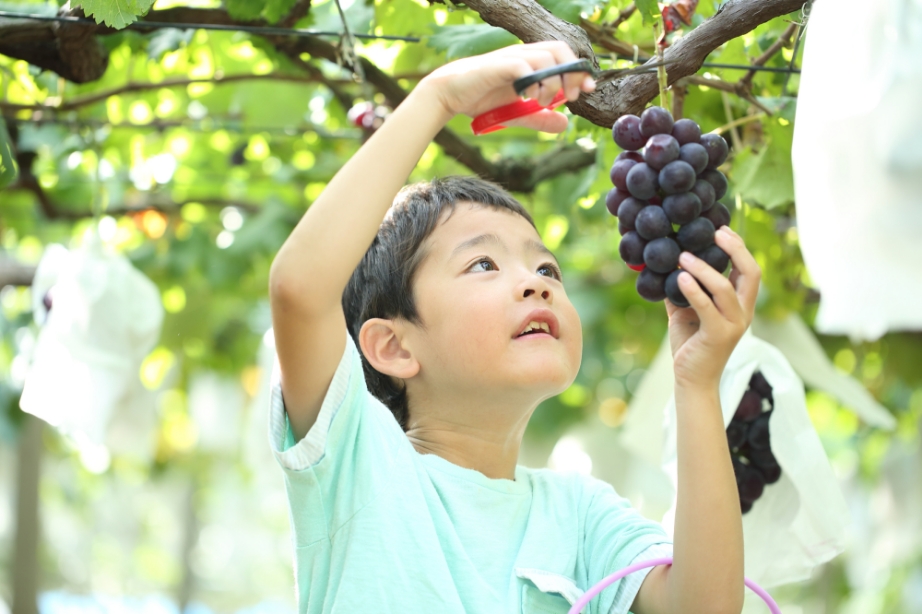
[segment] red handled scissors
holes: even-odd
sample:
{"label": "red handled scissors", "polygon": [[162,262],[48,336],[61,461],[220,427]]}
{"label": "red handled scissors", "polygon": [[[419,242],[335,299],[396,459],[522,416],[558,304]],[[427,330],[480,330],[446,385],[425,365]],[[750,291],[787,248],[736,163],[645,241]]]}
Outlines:
{"label": "red handled scissors", "polygon": [[[632,68],[600,70],[595,68],[589,60],[581,59],[534,72],[513,82],[513,88],[520,96],[530,86],[552,76],[574,72],[587,72],[599,83],[630,75],[655,72],[657,68],[671,64],[673,62],[653,62]],[[542,106],[535,99],[521,100],[488,111],[475,117],[471,125],[475,136],[503,129],[505,122],[546,109],[556,108],[565,101],[565,95],[562,89],[557,93],[548,106]]]}

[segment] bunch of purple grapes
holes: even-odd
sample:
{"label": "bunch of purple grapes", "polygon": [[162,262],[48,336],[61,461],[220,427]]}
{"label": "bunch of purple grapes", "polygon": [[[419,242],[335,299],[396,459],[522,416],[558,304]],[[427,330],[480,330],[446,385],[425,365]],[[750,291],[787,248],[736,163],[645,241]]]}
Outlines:
{"label": "bunch of purple grapes", "polygon": [[620,255],[629,267],[640,272],[635,285],[640,296],[654,302],[667,298],[678,307],[689,307],[688,302],[678,287],[678,258],[683,250],[693,253],[723,274],[729,263],[729,256],[714,243],[715,230],[731,221],[729,209],[718,201],[727,193],[727,178],[716,168],[728,158],[728,144],[718,134],[702,134],[698,124],[688,119],[675,120],[663,107],[650,107],[639,116],[625,115],[616,120],[612,130],[615,143],[624,150],[616,159],[610,173],[614,188],[607,195],[606,204],[610,212],[618,217],[621,236]]}
{"label": "bunch of purple grapes", "polygon": [[739,494],[742,513],[748,512],[755,501],[761,497],[766,484],[772,484],[778,481],[781,475],[781,468],[771,450],[769,423],[773,410],[773,401],[772,388],[761,372],[756,371],[752,376],[735,414],[727,428],[726,432]]}

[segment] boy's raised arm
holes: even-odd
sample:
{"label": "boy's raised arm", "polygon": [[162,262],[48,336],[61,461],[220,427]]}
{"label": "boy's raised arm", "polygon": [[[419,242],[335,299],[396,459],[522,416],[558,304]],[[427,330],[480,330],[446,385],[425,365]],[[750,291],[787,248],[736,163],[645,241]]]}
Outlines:
{"label": "boy's raised arm", "polygon": [[[453,62],[428,75],[356,154],[341,169],[301,219],[276,256],[270,271],[270,301],[285,404],[295,437],[300,440],[314,423],[344,347],[346,326],[340,301],[346,284],[372,242],[389,207],[429,143],[453,115],[463,113],[472,116],[518,99],[510,86],[513,80],[537,70],[576,59],[572,51],[562,42],[514,46],[484,55]],[[583,72],[547,79],[541,88],[536,84],[528,93],[546,105],[563,84],[569,100],[577,99],[580,89],[589,91],[595,86]],[[519,121],[521,125],[557,133],[566,128],[566,118],[560,113],[544,111]]]}
{"label": "boy's raised arm", "polygon": [[[730,355],[752,321],[762,272],[740,237],[725,225],[715,234],[715,241],[731,258],[734,267],[728,279],[693,254],[683,253],[680,259],[683,270],[678,284],[692,306],[681,310],[667,301],[670,340],[674,357],[678,471],[673,563],[672,567],[657,567],[645,579],[631,609],[638,614],[739,614],[743,604],[743,536],[740,505],[724,427],[719,394],[719,382]],[[713,294],[713,299],[706,294],[702,286]]]}

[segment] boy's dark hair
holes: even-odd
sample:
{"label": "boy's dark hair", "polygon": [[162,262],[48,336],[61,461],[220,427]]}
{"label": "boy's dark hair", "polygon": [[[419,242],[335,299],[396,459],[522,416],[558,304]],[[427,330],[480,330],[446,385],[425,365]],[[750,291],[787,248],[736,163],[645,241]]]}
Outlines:
{"label": "boy's dark hair", "polygon": [[[399,318],[417,325],[422,323],[416,308],[412,288],[413,276],[427,254],[421,248],[424,241],[437,227],[443,213],[447,210],[449,216],[459,203],[472,203],[519,214],[534,226],[531,216],[514,197],[498,185],[475,177],[449,176],[406,186],[397,195],[373,242],[352,275],[343,293],[342,303],[348,329],[356,345],[360,348],[358,336],[364,322],[372,318],[394,319]],[[403,430],[407,430],[409,414],[406,390],[389,376],[376,371],[362,353],[362,363],[368,390],[391,410]]]}

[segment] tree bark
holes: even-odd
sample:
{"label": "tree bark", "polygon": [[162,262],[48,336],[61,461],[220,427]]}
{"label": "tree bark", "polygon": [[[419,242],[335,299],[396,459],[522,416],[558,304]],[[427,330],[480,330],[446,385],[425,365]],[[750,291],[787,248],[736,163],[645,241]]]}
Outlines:
{"label": "tree bark", "polygon": [[39,571],[38,555],[39,539],[39,486],[42,449],[42,439],[43,421],[31,415],[26,415],[20,437],[18,449],[17,470],[16,525],[12,571],[12,614],[38,614],[37,602]]}

